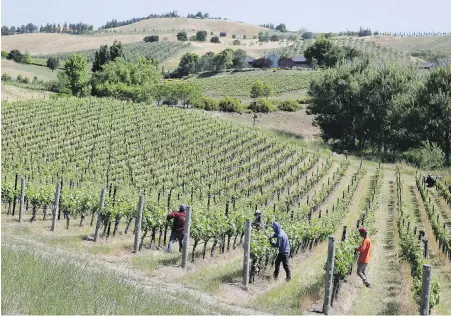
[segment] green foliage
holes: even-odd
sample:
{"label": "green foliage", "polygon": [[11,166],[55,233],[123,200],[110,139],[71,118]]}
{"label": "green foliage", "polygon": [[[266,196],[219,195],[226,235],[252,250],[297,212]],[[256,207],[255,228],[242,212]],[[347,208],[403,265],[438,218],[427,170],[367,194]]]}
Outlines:
{"label": "green foliage", "polygon": [[282,24],[277,25],[275,29],[281,32],[287,32],[287,29],[285,24],[284,23],[280,23]]}
{"label": "green foliage", "polygon": [[301,106],[299,102],[292,100],[285,100],[281,102],[280,102],[278,106],[278,109],[281,111],[291,112],[295,112],[301,109]]}
{"label": "green foliage", "polygon": [[264,99],[258,99],[256,100],[251,102],[248,107],[251,110],[255,113],[266,113],[273,112],[277,110],[277,107],[273,105],[271,101]]}
{"label": "green foliage", "polygon": [[211,37],[211,38],[210,42],[213,43],[221,43],[219,38],[218,36],[215,36]]}
{"label": "green foliage", "polygon": [[188,76],[186,75],[197,73],[198,69],[198,65],[199,57],[197,54],[193,53],[185,53],[180,60],[179,65],[177,69],[177,74],[180,76]]}
{"label": "green foliage", "polygon": [[233,51],[232,58],[232,65],[231,67],[235,69],[241,69],[247,67],[247,54],[244,50],[240,49]]}
{"label": "green foliage", "polygon": [[311,32],[304,32],[301,37],[302,37],[303,41],[304,40],[312,39],[313,37],[313,33]]}
{"label": "green foliage", "polygon": [[22,58],[22,63],[27,64],[31,64],[32,60],[31,62],[31,57],[29,53],[30,52],[25,52]]}
{"label": "green foliage", "polygon": [[1,50],[1,58],[7,58],[8,56],[8,52],[3,50]]}
{"label": "green foliage", "polygon": [[234,35],[233,33],[232,38],[235,39],[236,37],[235,33]]}
{"label": "green foliage", "polygon": [[439,146],[435,143],[423,142],[422,147],[413,149],[404,153],[403,153],[402,157],[410,163],[414,164],[418,167],[425,169],[438,169],[442,167],[445,160],[445,156],[443,152]]}
{"label": "green foliage", "polygon": [[204,96],[195,102],[194,107],[205,110],[206,111],[215,111],[219,110],[219,103],[217,100],[210,97],[206,97]]}
{"label": "green foliage", "polygon": [[196,34],[196,40],[200,42],[205,42],[207,38],[208,33],[207,32],[202,30],[203,31],[198,31]]}
{"label": "green foliage", "polygon": [[219,110],[225,112],[234,112],[241,113],[243,110],[243,105],[242,105],[240,100],[236,98],[227,97],[222,99],[219,102]]}
{"label": "green foliage", "polygon": [[157,35],[152,35],[144,37],[143,41],[147,43],[158,42],[159,42],[159,36]]}
{"label": "green foliage", "polygon": [[12,60],[18,63],[21,63],[23,60],[24,55],[18,50],[11,50],[9,54],[8,54],[6,58],[9,60]]}
{"label": "green foliage", "polygon": [[236,39],[232,41],[232,45],[236,46],[240,46],[241,45],[241,41],[237,39]]}
{"label": "green foliage", "polygon": [[224,70],[230,68],[233,64],[233,51],[229,49],[227,49],[217,54],[213,57],[212,63],[215,71],[219,71]]}
{"label": "green foliage", "polygon": [[125,61],[122,57],[103,66],[103,70],[94,73],[91,80],[91,84],[93,88],[93,95],[105,97],[112,96],[121,99],[125,99],[139,101],[148,101],[151,94],[151,90],[154,85],[158,84],[161,79],[161,74],[152,61],[139,56],[137,63],[132,63]]}
{"label": "green foliage", "polygon": [[11,81],[12,79],[12,78],[9,74],[5,73],[3,73],[1,79],[3,81]]}
{"label": "green foliage", "polygon": [[71,58],[65,62],[65,71],[64,73],[67,78],[68,83],[72,93],[72,95],[76,96],[81,97],[89,95],[89,78],[87,69],[87,65],[86,56],[78,54],[73,54]]}
{"label": "green foliage", "polygon": [[259,80],[257,80],[252,87],[251,90],[250,94],[251,98],[268,97],[272,95],[273,93],[271,86],[264,82]]}
{"label": "green foliage", "polygon": [[55,57],[49,57],[46,63],[47,67],[51,69],[53,73],[54,70],[58,68],[59,64],[59,60]]}

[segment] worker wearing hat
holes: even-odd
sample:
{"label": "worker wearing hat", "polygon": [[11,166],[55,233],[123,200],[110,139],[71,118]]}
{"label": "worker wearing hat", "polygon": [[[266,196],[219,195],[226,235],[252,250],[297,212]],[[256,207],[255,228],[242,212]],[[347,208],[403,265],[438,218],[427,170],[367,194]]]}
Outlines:
{"label": "worker wearing hat", "polygon": [[265,227],[264,220],[262,214],[260,210],[256,210],[254,213],[255,219],[253,223],[252,222],[252,227],[256,229],[264,229]]}
{"label": "worker wearing hat", "polygon": [[368,264],[370,259],[371,247],[372,247],[370,238],[368,237],[368,233],[366,229],[367,228],[361,227],[359,229],[359,233],[360,235],[363,239],[362,243],[360,247],[356,247],[355,249],[359,254],[357,273],[358,275],[363,281],[366,287],[370,287],[370,283],[366,275],[366,268]]}

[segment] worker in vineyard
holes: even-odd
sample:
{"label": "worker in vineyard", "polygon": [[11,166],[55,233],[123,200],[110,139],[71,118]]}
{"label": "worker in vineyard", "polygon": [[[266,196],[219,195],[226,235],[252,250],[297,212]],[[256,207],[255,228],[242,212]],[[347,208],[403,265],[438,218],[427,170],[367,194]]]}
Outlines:
{"label": "worker in vineyard", "polygon": [[358,276],[362,279],[366,287],[370,287],[370,283],[366,275],[366,268],[368,264],[370,259],[371,247],[372,247],[370,238],[368,237],[368,233],[366,229],[364,227],[360,227],[359,229],[359,233],[360,235],[363,239],[361,246],[355,248],[355,251],[359,253],[359,255],[357,271]]}
{"label": "worker in vineyard", "polygon": [[254,214],[255,218],[253,224],[252,222],[252,227],[258,230],[262,229],[263,230],[265,228],[264,219],[262,214],[260,210],[256,210]]}
{"label": "worker in vineyard", "polygon": [[[272,227],[274,231],[274,235],[269,240],[272,246],[278,248],[278,254],[275,261],[275,266],[274,277],[277,281],[280,269],[281,262],[286,273],[286,280],[288,283],[291,279],[291,274],[289,262],[290,250],[290,246],[289,241],[287,235],[278,222],[273,222]],[[276,239],[276,241],[273,240]]]}
{"label": "worker in vineyard", "polygon": [[184,236],[184,230],[186,213],[185,210],[185,205],[181,204],[178,211],[172,212],[171,213],[167,215],[167,221],[169,221],[173,219],[173,222],[172,229],[168,246],[168,252],[172,252],[173,250],[173,243],[177,240],[179,243],[179,250],[181,253],[182,249],[182,243]]}

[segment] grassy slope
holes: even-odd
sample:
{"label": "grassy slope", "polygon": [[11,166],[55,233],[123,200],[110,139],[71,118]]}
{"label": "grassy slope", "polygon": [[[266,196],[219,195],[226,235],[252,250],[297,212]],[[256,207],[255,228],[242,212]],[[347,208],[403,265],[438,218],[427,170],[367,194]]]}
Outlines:
{"label": "grassy slope", "polygon": [[436,36],[414,37],[401,37],[379,36],[374,36],[365,38],[367,40],[373,41],[382,45],[387,46],[410,53],[416,50],[430,50],[434,52],[446,52],[451,53],[451,36]]}
{"label": "grassy slope", "polygon": [[24,88],[18,87],[11,85],[6,84],[2,84],[1,89],[1,101],[12,101],[43,98],[47,98],[54,93],[50,92],[38,91]]}
{"label": "grassy slope", "polygon": [[2,59],[1,64],[2,74],[6,73],[15,78],[20,74],[24,77],[31,79],[36,76],[40,79],[47,81],[48,80],[53,80],[57,79],[58,70],[52,72],[49,68],[42,66],[23,64],[17,63],[10,60]]}

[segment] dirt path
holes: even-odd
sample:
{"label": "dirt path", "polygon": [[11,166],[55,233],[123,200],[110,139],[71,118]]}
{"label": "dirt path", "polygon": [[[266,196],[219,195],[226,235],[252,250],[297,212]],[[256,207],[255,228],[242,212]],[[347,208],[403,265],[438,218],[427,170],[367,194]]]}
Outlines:
{"label": "dirt path", "polygon": [[366,288],[355,274],[350,277],[350,283],[357,287],[357,295],[352,304],[351,314],[417,314],[409,287],[410,270],[407,264],[401,262],[398,257],[399,243],[396,221],[395,194],[394,184],[390,185],[390,181],[395,181],[394,175],[386,171],[379,200],[379,207],[376,211],[376,218],[375,227],[377,227],[377,231],[373,238],[373,244],[372,257],[368,271],[368,275],[372,284],[372,288]]}
{"label": "dirt path", "polygon": [[[63,260],[73,259],[73,261],[78,262],[81,267],[86,268],[89,264],[90,268],[110,271],[117,274],[127,277],[127,281],[136,286],[140,286],[147,289],[155,291],[164,292],[168,295],[183,301],[183,296],[179,293],[185,293],[192,298],[186,300],[186,304],[193,304],[193,302],[204,306],[208,315],[209,307],[215,306],[235,314],[245,315],[252,314],[264,314],[254,309],[240,307],[232,304],[221,302],[219,298],[191,288],[186,287],[180,284],[170,283],[164,282],[156,278],[152,278],[144,273],[125,265],[121,265],[115,262],[98,259],[92,256],[79,254],[48,246],[38,242],[12,235],[2,234],[2,246],[19,248],[25,251],[31,248],[40,255],[49,257],[48,256],[57,254],[59,259]],[[195,301],[192,300],[194,297]]]}

